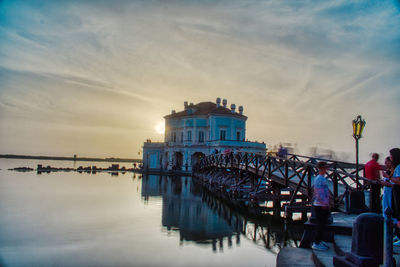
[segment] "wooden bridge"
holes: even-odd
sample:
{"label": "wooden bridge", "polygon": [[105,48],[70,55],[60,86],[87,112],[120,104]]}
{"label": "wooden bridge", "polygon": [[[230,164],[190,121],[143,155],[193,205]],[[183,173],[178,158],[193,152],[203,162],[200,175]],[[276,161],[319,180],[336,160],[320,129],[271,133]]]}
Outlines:
{"label": "wooden bridge", "polygon": [[224,198],[233,201],[243,201],[268,212],[273,210],[274,214],[279,214],[283,208],[290,218],[293,212],[308,212],[311,206],[313,177],[319,173],[316,167],[317,162],[324,161],[329,164],[327,175],[332,196],[334,209],[343,208],[344,200],[348,193],[357,190],[365,190],[369,188],[370,182],[361,175],[365,165],[359,165],[357,170],[356,164],[291,154],[284,158],[273,155],[265,155],[240,152],[225,154],[212,154],[202,159],[193,169],[193,177],[211,191],[218,194]]}

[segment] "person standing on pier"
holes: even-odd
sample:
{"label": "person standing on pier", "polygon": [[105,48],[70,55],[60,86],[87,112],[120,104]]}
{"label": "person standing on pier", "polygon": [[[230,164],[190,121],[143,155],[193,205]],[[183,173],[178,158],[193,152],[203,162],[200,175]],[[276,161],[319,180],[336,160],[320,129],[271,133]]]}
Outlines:
{"label": "person standing on pier", "polygon": [[325,176],[329,165],[325,162],[321,161],[316,164],[320,175],[315,177],[313,187],[314,192],[313,199],[313,207],[315,212],[315,216],[317,220],[316,233],[315,241],[312,246],[313,249],[320,250],[326,250],[330,248],[322,241],[322,236],[324,232],[326,225],[328,221],[330,208],[330,194],[327,180]]}
{"label": "person standing on pier", "polygon": [[375,153],[372,154],[372,159],[366,163],[364,170],[365,170],[365,177],[370,180],[375,182],[377,183],[371,183],[370,200],[370,210],[373,212],[377,212],[377,214],[380,210],[380,194],[381,186],[378,182],[380,179],[380,172],[381,168],[378,162],[379,158],[379,154]]}
{"label": "person standing on pier", "polygon": [[[390,178],[390,181],[394,183],[393,187],[392,188],[392,200],[393,218],[397,219],[397,228],[400,228],[400,148],[394,148],[389,151],[390,155],[390,159],[391,159],[394,170],[393,174]],[[400,246],[400,240],[393,245]],[[397,230],[397,235],[399,235],[399,230]]]}
{"label": "person standing on pier", "polygon": [[380,182],[384,187],[382,198],[382,212],[384,217],[386,216],[385,213],[386,208],[389,207],[392,209],[392,187],[394,183],[389,179],[392,177],[394,171],[394,167],[390,157],[386,157],[385,161],[385,165],[386,169],[382,171],[383,181]]}
{"label": "person standing on pier", "polygon": [[[392,162],[391,157],[386,157],[385,161],[385,165],[386,169],[382,171],[383,180],[380,181],[380,184],[384,186],[383,189],[384,187],[382,198],[382,214],[385,219],[386,219],[387,214],[386,216],[385,210],[389,207],[391,208],[393,213],[392,198],[392,187],[396,184],[390,180],[394,173],[394,166]],[[396,229],[393,240],[394,241],[394,245],[398,246],[400,245],[398,236],[397,229]],[[392,216],[393,225],[395,225],[396,226],[398,222],[396,218]]]}
{"label": "person standing on pier", "polygon": [[389,177],[390,181],[394,183],[393,187],[392,188],[392,193],[393,199],[392,197],[393,216],[394,218],[399,219],[400,215],[400,149],[398,148],[394,148],[390,150],[390,157],[394,169],[393,173],[391,177]]}

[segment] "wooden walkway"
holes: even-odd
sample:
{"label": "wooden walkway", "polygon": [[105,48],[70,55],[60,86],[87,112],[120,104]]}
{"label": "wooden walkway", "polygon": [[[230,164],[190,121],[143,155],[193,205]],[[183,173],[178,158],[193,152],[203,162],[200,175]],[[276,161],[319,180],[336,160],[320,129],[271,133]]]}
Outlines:
{"label": "wooden walkway", "polygon": [[[235,153],[211,155],[204,158],[193,170],[192,177],[210,191],[231,203],[245,203],[246,209],[262,212],[268,212],[273,211],[276,215],[280,216],[283,209],[287,218],[291,218],[293,213],[300,212],[305,216],[311,210],[313,178],[318,174],[317,163],[322,160],[329,164],[327,177],[333,201],[333,223],[327,226],[326,239],[330,248],[328,251],[315,251],[309,248],[311,240],[309,233],[313,230],[314,225],[308,221],[304,226],[305,232],[299,248],[287,247],[282,248],[277,257],[277,266],[281,267],[292,266],[333,266],[333,256],[342,256],[351,250],[353,222],[358,215],[351,215],[340,212],[344,207],[345,199],[349,196],[362,196],[362,192],[369,189],[372,182],[363,177],[364,164],[357,166],[351,163],[322,159],[290,154],[286,159],[275,155],[263,155],[244,153]],[[400,263],[400,248],[394,248],[395,257]],[[273,202],[273,207],[269,206],[270,202]],[[370,194],[364,194],[368,198]],[[346,203],[352,203],[347,199]]]}
{"label": "wooden walkway", "polygon": [[330,189],[333,195],[334,207],[338,208],[343,205],[347,193],[356,190],[368,190],[370,182],[361,176],[364,165],[359,165],[357,169],[355,164],[345,162],[335,161],[290,154],[287,158],[283,158],[272,155],[262,155],[238,152],[239,153],[219,154],[210,155],[202,159],[198,165],[193,169],[193,176],[199,179],[208,186],[210,190],[223,191],[234,199],[240,199],[260,203],[274,199],[280,198],[281,201],[285,201],[284,206],[288,210],[298,211],[305,210],[309,210],[310,203],[312,198],[312,190],[313,178],[318,172],[316,165],[321,160],[328,162],[329,166],[327,177],[329,182]]}

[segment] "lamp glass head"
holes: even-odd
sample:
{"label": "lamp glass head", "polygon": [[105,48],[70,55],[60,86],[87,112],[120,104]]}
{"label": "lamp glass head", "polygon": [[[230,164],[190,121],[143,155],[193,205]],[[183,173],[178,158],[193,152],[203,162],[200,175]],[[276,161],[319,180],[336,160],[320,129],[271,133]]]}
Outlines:
{"label": "lamp glass head", "polygon": [[360,139],[362,137],[362,133],[366,123],[359,114],[356,119],[352,121],[353,129],[353,137],[356,139]]}

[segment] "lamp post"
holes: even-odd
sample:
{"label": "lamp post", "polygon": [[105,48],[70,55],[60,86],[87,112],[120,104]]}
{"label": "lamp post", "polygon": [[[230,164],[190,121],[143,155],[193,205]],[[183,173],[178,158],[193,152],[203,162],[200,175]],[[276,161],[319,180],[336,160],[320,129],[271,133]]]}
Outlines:
{"label": "lamp post", "polygon": [[[362,133],[366,123],[365,120],[362,119],[361,115],[358,115],[356,119],[352,121],[353,131],[353,136],[355,140],[356,150],[356,177],[358,182],[359,175],[358,173],[359,161],[359,140],[362,136]],[[358,187],[358,183],[357,182],[357,187]]]}

